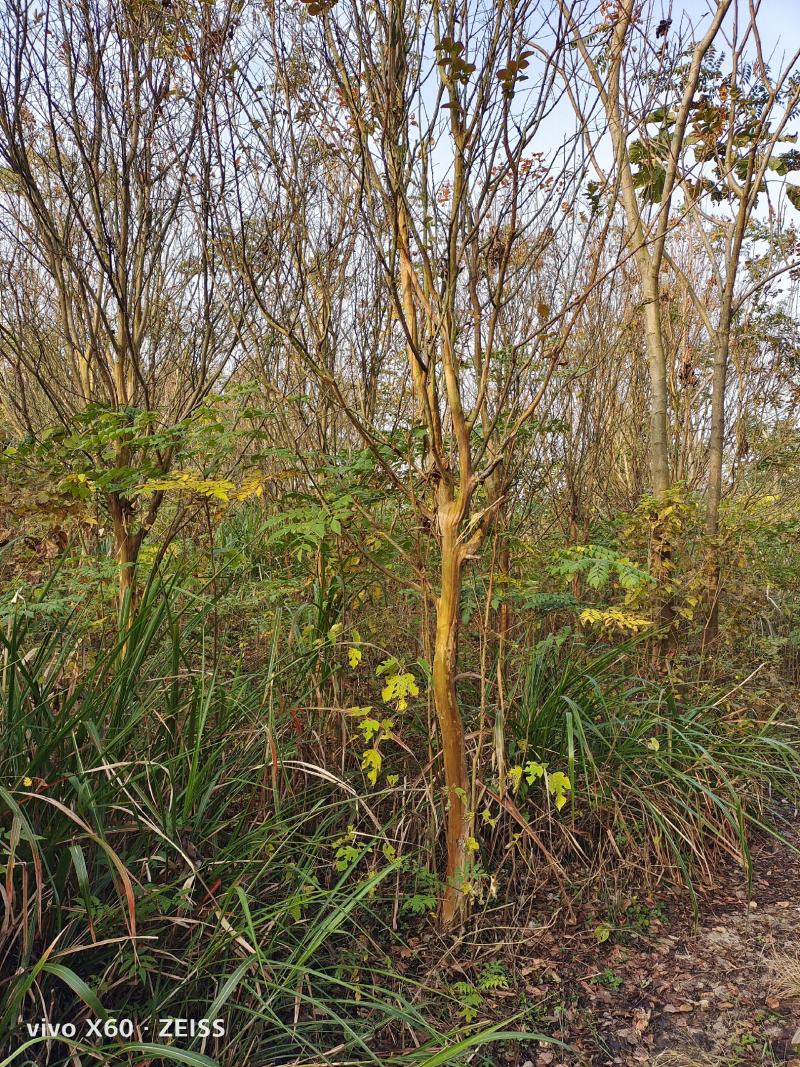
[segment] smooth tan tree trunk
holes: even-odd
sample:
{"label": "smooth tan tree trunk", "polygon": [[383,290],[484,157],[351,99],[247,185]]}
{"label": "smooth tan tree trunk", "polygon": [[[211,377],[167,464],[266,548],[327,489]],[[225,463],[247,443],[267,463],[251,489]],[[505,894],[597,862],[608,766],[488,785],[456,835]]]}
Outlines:
{"label": "smooth tan tree trunk", "polygon": [[441,737],[447,805],[447,848],[446,885],[441,907],[440,920],[444,927],[451,926],[466,915],[467,898],[461,887],[467,876],[467,853],[468,821],[466,805],[468,782],[463,726],[458,704],[455,680],[457,661],[459,618],[459,605],[464,557],[464,550],[458,539],[458,505],[453,502],[439,508],[441,539],[441,586],[436,608],[436,631],[433,666],[433,685],[434,701]]}

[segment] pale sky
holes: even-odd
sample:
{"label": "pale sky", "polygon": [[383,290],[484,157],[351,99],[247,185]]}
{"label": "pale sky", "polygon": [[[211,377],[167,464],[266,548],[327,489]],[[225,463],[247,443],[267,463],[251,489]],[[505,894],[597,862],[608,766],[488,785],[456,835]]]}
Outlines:
{"label": "pale sky", "polygon": [[[762,0],[758,11],[757,22],[761,29],[763,45],[766,55],[776,49],[772,62],[777,63],[783,53],[790,55],[800,47],[800,8],[795,0]],[[710,6],[705,0],[676,0],[672,4],[673,16],[680,11],[684,11],[690,15],[693,22],[709,12]],[[747,0],[739,0],[740,8],[740,22],[745,22],[749,16]],[[670,5],[668,1],[663,4],[665,9]]]}

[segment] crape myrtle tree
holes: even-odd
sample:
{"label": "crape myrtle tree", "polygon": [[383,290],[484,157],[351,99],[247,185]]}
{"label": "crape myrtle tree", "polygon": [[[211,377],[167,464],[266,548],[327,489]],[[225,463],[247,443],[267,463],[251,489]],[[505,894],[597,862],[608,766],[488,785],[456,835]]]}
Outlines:
{"label": "crape myrtle tree", "polygon": [[[563,123],[551,122],[543,156],[536,139],[557,103],[556,67],[564,42],[564,22],[556,6],[517,3],[330,0],[304,4],[269,4],[244,12],[227,97],[231,119],[220,139],[220,166],[229,176],[223,242],[233,275],[248,286],[266,324],[318,385],[320,401],[341,411],[387,481],[437,547],[438,574],[416,573],[421,588],[435,590],[432,686],[444,768],[447,849],[446,880],[440,915],[445,927],[459,920],[468,906],[470,857],[467,748],[456,683],[461,589],[465,566],[480,553],[508,493],[513,453],[540,406],[588,287],[606,218],[594,215],[590,224],[572,207],[583,166],[581,138],[563,138]],[[381,358],[365,383],[355,335],[370,315]],[[584,270],[558,269],[556,247]],[[285,251],[277,261],[269,246],[278,231]],[[553,147],[553,127],[564,141]]]}
{"label": "crape myrtle tree", "polygon": [[225,41],[230,29],[231,11],[222,4],[159,4],[147,0],[5,1],[0,56],[0,251],[4,289],[0,325],[4,409],[15,434],[49,455],[54,479],[72,462],[84,488],[91,485],[110,520],[121,602],[133,606],[135,567],[143,541],[156,519],[164,493],[136,494],[142,479],[164,477],[174,461],[181,431],[225,369],[235,341],[213,254],[213,203],[216,191],[208,145]]}

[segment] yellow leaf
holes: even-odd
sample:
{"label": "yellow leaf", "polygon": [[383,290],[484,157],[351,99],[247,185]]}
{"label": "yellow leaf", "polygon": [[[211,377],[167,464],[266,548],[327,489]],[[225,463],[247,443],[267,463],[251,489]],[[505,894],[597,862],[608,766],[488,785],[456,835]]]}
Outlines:
{"label": "yellow leaf", "polygon": [[376,784],[378,775],[380,771],[382,763],[382,757],[379,751],[374,748],[364,751],[362,759],[362,769],[367,770],[367,779],[372,785]]}
{"label": "yellow leaf", "polygon": [[606,923],[602,923],[596,927],[594,932],[597,939],[598,943],[602,943],[608,940],[614,930]]}
{"label": "yellow leaf", "polygon": [[567,800],[566,793],[571,790],[571,782],[567,775],[560,771],[557,771],[552,774],[547,776],[547,786],[549,791],[555,798],[554,802],[556,810],[560,811],[565,805]]}
{"label": "yellow leaf", "polygon": [[419,688],[415,681],[413,674],[407,672],[402,674],[394,674],[388,677],[386,683],[381,692],[381,697],[385,702],[396,701],[397,710],[402,711],[408,707],[408,696],[417,697],[419,693]]}

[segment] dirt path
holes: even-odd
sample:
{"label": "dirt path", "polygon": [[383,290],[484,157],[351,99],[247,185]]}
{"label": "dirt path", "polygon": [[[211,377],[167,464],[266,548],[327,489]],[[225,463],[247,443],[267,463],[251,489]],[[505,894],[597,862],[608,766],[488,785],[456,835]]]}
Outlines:
{"label": "dirt path", "polygon": [[[755,867],[752,900],[748,903],[742,872],[732,863],[720,872],[715,889],[702,899],[699,925],[694,923],[686,901],[636,901],[616,920],[603,944],[598,942],[607,932],[589,913],[582,916],[582,930],[572,938],[550,932],[536,944],[536,958],[515,960],[517,994],[530,1006],[531,1021],[576,1049],[569,1055],[543,1045],[507,1053],[496,1061],[522,1067],[574,1067],[653,1064],[665,1067],[725,1067],[756,1064],[800,1066],[800,962],[793,973],[794,996],[776,978],[776,956],[800,961],[800,854],[766,836],[752,847]],[[788,838],[800,849],[800,828],[795,821]],[[792,972],[785,962],[777,970],[791,986]]]}

